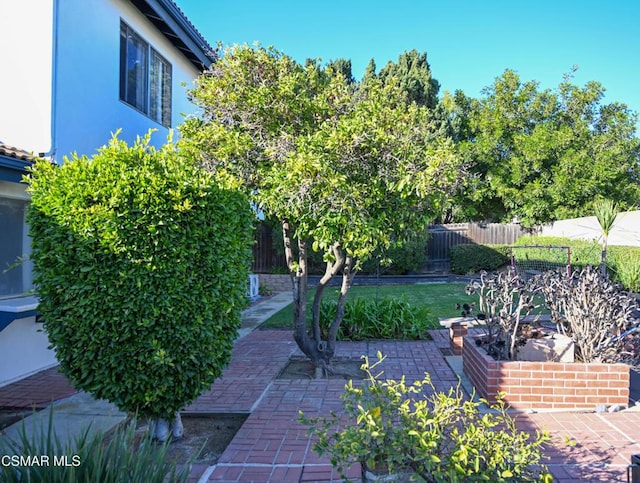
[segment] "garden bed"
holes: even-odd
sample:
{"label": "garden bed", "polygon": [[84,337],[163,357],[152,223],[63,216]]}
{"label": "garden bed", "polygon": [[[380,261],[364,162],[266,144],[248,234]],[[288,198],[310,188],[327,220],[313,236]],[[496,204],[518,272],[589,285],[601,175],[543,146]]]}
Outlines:
{"label": "garden bed", "polygon": [[621,405],[626,407],[629,402],[629,366],[621,363],[612,364],[604,363],[580,363],[512,361],[497,361],[486,353],[484,349],[476,345],[475,340],[472,336],[466,336],[463,345],[463,370],[476,390],[478,396],[485,398],[491,403],[496,401],[496,394],[501,391],[506,393],[505,401],[514,409],[566,409],[595,410],[598,405],[610,406]]}

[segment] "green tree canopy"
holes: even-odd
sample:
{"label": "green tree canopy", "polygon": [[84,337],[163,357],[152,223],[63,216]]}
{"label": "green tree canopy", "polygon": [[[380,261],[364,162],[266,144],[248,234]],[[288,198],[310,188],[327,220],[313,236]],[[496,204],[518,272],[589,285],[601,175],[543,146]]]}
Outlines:
{"label": "green tree canopy", "polygon": [[470,170],[475,176],[470,179],[465,193],[454,202],[460,219],[507,221],[517,217],[526,227],[559,219],[589,215],[593,210],[593,202],[598,197],[611,198],[622,208],[636,206],[639,200],[640,160],[640,141],[635,135],[636,116],[621,103],[602,104],[604,89],[598,82],[589,82],[583,87],[572,85],[570,75],[554,90],[540,90],[537,81],[523,82],[515,71],[507,70],[484,91],[481,99],[471,99],[460,93],[449,99],[449,111],[457,126],[461,152],[470,164]]}
{"label": "green tree canopy", "polygon": [[[372,77],[365,90],[354,90],[341,72],[310,61],[303,66],[273,48],[233,46],[199,80],[191,95],[202,111],[202,116],[187,120],[182,127],[183,149],[192,150],[220,178],[230,185],[243,186],[269,218],[282,220],[285,248],[294,282],[295,318],[295,337],[302,350],[319,365],[328,365],[335,350],[335,335],[343,314],[339,308],[328,342],[320,339],[319,309],[324,287],[332,277],[342,273],[342,289],[338,307],[343,307],[353,276],[362,262],[377,249],[423,228],[429,219],[438,213],[447,194],[459,177],[459,164],[450,140],[428,138],[434,128],[429,109],[420,103],[408,102],[400,80],[389,73],[384,82]],[[307,333],[305,304],[307,268],[306,257],[311,247],[324,253],[327,266],[313,305],[313,327],[311,336]],[[297,240],[299,257],[294,261],[292,244]]]}
{"label": "green tree canopy", "polygon": [[403,52],[399,57],[397,62],[389,62],[382,68],[378,74],[378,78],[384,83],[388,81],[400,83],[400,87],[407,96],[409,102],[414,102],[420,105],[434,109],[438,103],[438,93],[440,86],[439,82],[432,77],[431,69],[427,59],[427,52],[421,53],[414,49],[408,52]]}

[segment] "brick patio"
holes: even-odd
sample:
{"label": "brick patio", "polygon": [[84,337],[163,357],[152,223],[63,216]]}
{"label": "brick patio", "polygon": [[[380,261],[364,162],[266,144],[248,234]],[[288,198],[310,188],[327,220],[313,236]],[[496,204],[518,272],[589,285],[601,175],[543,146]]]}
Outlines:
{"label": "brick patio", "polygon": [[[297,422],[298,409],[312,416],[341,408],[339,399],[344,387],[344,380],[276,379],[291,357],[302,357],[289,331],[255,330],[236,342],[230,365],[211,388],[186,409],[191,412],[251,413],[215,466],[197,465],[193,467],[190,481],[195,482],[323,482],[340,481],[327,458],[320,458],[312,450],[305,428]],[[518,415],[518,427],[531,431],[544,428],[553,436],[553,445],[546,450],[549,467],[558,482],[583,481],[626,481],[626,470],[631,454],[640,454],[640,414],[635,409],[616,413],[542,413]],[[340,358],[357,357],[365,354],[374,359],[378,350],[388,357],[381,366],[387,378],[398,378],[403,374],[409,382],[422,378],[425,371],[429,373],[437,390],[447,390],[457,383],[457,376],[447,363],[441,350],[449,347],[447,330],[433,332],[434,341],[406,342],[381,341],[377,342],[339,343],[337,354]],[[1,404],[15,405],[22,401],[48,400],[32,394],[44,394],[49,386],[49,399],[73,388],[59,382],[61,377],[54,369],[38,375],[38,384],[25,380],[0,389]],[[351,476],[359,478],[360,467],[350,469]],[[575,446],[566,444],[566,437],[575,440]]]}

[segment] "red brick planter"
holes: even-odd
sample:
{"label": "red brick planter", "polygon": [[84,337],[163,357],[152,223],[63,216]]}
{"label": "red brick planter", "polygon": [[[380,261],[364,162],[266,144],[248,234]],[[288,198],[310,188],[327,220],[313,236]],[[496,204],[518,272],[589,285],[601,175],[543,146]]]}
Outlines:
{"label": "red brick planter", "polygon": [[494,403],[496,394],[503,390],[506,394],[506,402],[512,407],[518,409],[573,409],[594,410],[597,405],[622,405],[626,407],[629,401],[629,366],[625,364],[539,362],[517,361],[496,361],[481,348],[476,345],[473,337],[466,336],[463,345],[463,370],[476,390],[476,394]]}

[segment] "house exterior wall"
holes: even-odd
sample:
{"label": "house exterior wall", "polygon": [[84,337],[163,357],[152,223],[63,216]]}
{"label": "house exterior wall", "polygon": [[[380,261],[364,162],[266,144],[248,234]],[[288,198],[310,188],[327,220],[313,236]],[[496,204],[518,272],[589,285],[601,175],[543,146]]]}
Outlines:
{"label": "house exterior wall", "polygon": [[97,148],[105,144],[118,129],[123,129],[119,137],[131,144],[138,135],[144,135],[151,128],[159,130],[151,136],[153,144],[159,146],[166,142],[169,130],[119,99],[120,39],[120,20],[122,19],[167,60],[172,66],[172,127],[179,125],[182,120],[181,113],[194,111],[194,106],[188,101],[182,81],[191,86],[198,73],[191,63],[169,43],[141,13],[126,0],[103,0],[99,2],[82,0],[59,0],[56,24],[57,40],[56,62],[54,66],[55,78],[56,102],[54,106],[55,124],[55,160],[60,163],[64,157],[73,152],[90,156],[95,153]]}
{"label": "house exterior wall", "polygon": [[15,320],[0,333],[0,387],[40,371],[58,365],[54,350],[48,348],[49,344],[46,332],[42,330],[42,323],[36,323],[36,317],[31,316]]}
{"label": "house exterior wall", "polygon": [[187,99],[186,90],[200,72],[127,0],[29,0],[17,2],[1,2],[0,18],[10,19],[0,30],[0,45],[12,46],[3,53],[3,62],[9,75],[0,75],[0,103],[3,107],[3,114],[0,118],[0,141],[36,154],[51,155],[58,164],[73,152],[90,155],[111,139],[111,134],[122,128],[120,138],[130,143],[151,128],[159,130],[152,137],[152,143],[158,146],[166,141],[168,129],[119,100],[120,40],[120,18],[128,24],[172,65],[172,129],[182,122],[182,113],[194,112],[194,107]]}

